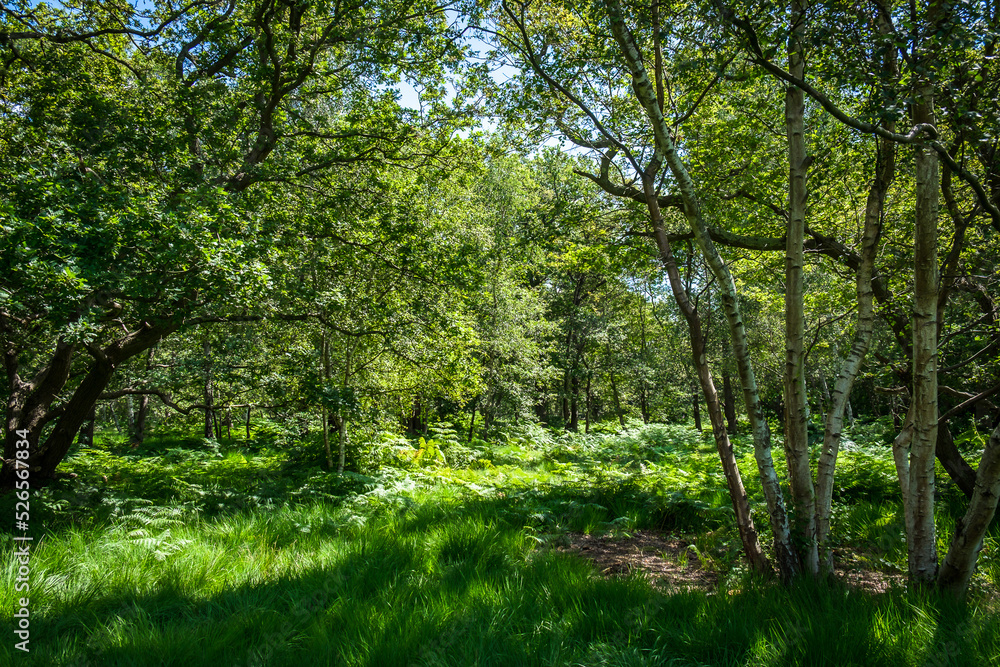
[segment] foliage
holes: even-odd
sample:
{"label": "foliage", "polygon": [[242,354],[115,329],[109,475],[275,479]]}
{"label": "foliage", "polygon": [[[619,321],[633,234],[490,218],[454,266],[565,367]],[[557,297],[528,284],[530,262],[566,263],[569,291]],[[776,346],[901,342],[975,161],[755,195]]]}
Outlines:
{"label": "foliage", "polygon": [[[49,508],[48,533],[33,552],[32,651],[26,664],[141,664],[152,649],[168,664],[210,664],[224,658],[280,664],[336,660],[345,664],[554,664],[606,662],[643,665],[673,660],[724,665],[846,664],[988,664],[1000,654],[1000,626],[987,596],[976,610],[961,613],[943,601],[909,595],[900,588],[878,596],[805,582],[790,589],[751,580],[743,569],[710,444],[690,428],[657,426],[600,436],[554,434],[532,427],[484,447],[495,467],[386,469],[374,476],[336,475],[287,466],[288,452],[250,452],[225,443],[176,444],[170,457],[92,450],[78,454],[80,477],[40,492],[32,507]],[[720,594],[665,592],[639,577],[605,578],[578,558],[557,551],[568,531],[609,532],[624,537],[638,528],[657,528],[690,537],[704,565],[723,574]],[[862,501],[855,490],[871,484],[866,468],[887,463],[884,447],[866,442],[857,445],[859,461],[845,467],[844,547],[883,559],[878,567],[898,569],[898,545],[886,552],[876,533],[901,535],[892,504]],[[993,587],[1000,583],[995,533],[988,541],[983,576]],[[231,491],[214,511],[193,487]],[[15,567],[4,567],[2,595],[10,598]],[[455,441],[444,424],[436,430],[442,442]],[[110,480],[100,494],[93,483],[106,473]]]}

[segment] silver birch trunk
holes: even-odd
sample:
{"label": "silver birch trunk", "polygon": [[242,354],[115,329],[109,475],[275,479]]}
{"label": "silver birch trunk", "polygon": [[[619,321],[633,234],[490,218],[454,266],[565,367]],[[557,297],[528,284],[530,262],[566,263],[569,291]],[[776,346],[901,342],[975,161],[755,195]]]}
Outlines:
{"label": "silver birch trunk", "polygon": [[[824,440],[817,471],[817,496],[816,500],[817,538],[827,569],[832,569],[832,553],[827,547],[830,529],[830,521],[835,468],[840,446],[845,410],[850,413],[849,396],[871,342],[875,319],[873,286],[872,282],[875,260],[882,228],[882,218],[886,194],[894,176],[896,147],[893,142],[878,139],[876,172],[867,197],[859,267],[856,277],[857,303],[857,323],[850,351],[842,363],[832,394],[828,413],[825,418]],[[888,58],[883,70],[888,78],[895,70],[895,58]],[[888,122],[882,126],[894,132],[894,123]]]}
{"label": "silver birch trunk", "polygon": [[964,598],[987,530],[995,514],[1000,494],[1000,424],[991,434],[979,464],[972,498],[965,514],[957,523],[953,538],[938,578],[938,587],[958,598]]}
{"label": "silver birch trunk", "polygon": [[[915,163],[916,201],[914,243],[913,352],[913,390],[912,394],[914,434],[910,454],[910,500],[914,519],[908,559],[909,578],[912,585],[927,586],[933,583],[937,573],[936,541],[934,519],[934,463],[938,424],[937,329],[938,273],[937,237],[939,182],[938,154],[928,146],[917,146]],[[919,100],[914,109],[914,123],[934,125],[933,86],[925,83],[919,91]]]}
{"label": "silver birch trunk", "polygon": [[[824,561],[827,568],[832,569],[832,554],[826,547],[829,536],[831,511],[835,468],[841,440],[844,417],[852,387],[869,347],[874,326],[874,302],[872,284],[873,267],[881,229],[881,218],[885,191],[881,179],[877,178],[870,189],[867,201],[860,264],[856,277],[858,318],[850,351],[843,361],[830,398],[830,406],[825,418],[824,440],[817,468],[816,499],[816,531],[817,543],[824,552]],[[895,149],[891,146],[884,146],[889,152]]]}
{"label": "silver birch trunk", "polygon": [[[840,446],[845,410],[849,424],[853,419],[849,396],[871,342],[875,322],[873,279],[874,266],[882,230],[882,220],[886,196],[895,174],[897,149],[894,142],[876,138],[876,165],[874,177],[867,196],[859,265],[856,276],[857,318],[855,333],[849,353],[841,365],[825,419],[824,440],[817,470],[817,497],[816,501],[817,539],[827,571],[833,569],[832,552],[828,547],[835,468]],[[906,426],[892,447],[904,501],[904,512],[908,504],[908,482],[909,470],[905,452],[912,436],[912,419],[909,413]],[[895,50],[888,50],[882,63],[882,79],[887,82],[895,80],[898,69]],[[880,15],[877,28],[884,37],[891,29],[885,17]],[[887,120],[881,124],[886,131],[895,132],[895,121]]]}
{"label": "silver birch trunk", "polygon": [[913,533],[914,516],[912,504],[910,500],[910,480],[909,451],[913,437],[913,408],[912,403],[906,415],[903,427],[892,443],[892,452],[898,480],[900,487],[902,499],[905,529],[909,554],[910,537]]}
{"label": "silver birch trunk", "polygon": [[755,456],[762,483],[775,542],[776,557],[781,578],[788,581],[798,573],[800,566],[791,542],[788,518],[778,477],[773,465],[769,429],[764,416],[755,377],[750,363],[749,348],[732,275],[712,241],[701,212],[700,201],[694,183],[673,142],[670,132],[657,101],[656,94],[631,33],[626,26],[618,0],[610,0],[607,5],[612,32],[632,77],[633,89],[651,124],[654,135],[657,158],[663,159],[677,182],[683,201],[685,214],[700,250],[717,281],[729,327],[748,414],[754,438]]}
{"label": "silver birch trunk", "polygon": [[[786,238],[785,273],[785,299],[784,442],[792,499],[795,539],[804,571],[817,575],[819,570],[816,529],[815,500],[811,471],[807,426],[807,394],[805,385],[804,352],[805,321],[804,312],[804,245],[808,166],[804,127],[804,95],[801,89],[790,85],[786,90],[785,112],[789,173],[788,184],[788,201],[789,213]],[[790,18],[791,23],[788,44],[789,72],[798,79],[804,79],[804,61],[801,42],[806,6],[805,0],[792,0]]]}
{"label": "silver birch trunk", "polygon": [[653,178],[648,174],[644,174],[644,190],[660,258],[666,270],[673,295],[688,325],[693,359],[701,389],[705,397],[713,433],[734,511],[738,530],[745,554],[753,570],[762,574],[773,575],[773,569],[760,543],[747,496],[733,448],[725,426],[723,411],[707,360],[704,335],[699,314],[691,303],[682,280],[665,233],[662,218],[653,184]]}

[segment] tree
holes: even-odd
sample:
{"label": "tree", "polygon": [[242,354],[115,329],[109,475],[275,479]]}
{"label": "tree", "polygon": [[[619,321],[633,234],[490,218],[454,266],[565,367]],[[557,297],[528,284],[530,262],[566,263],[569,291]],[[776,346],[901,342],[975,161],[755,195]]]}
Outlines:
{"label": "tree", "polygon": [[[905,66],[898,80],[883,93],[883,102],[863,112],[879,117],[880,123],[860,117],[806,80],[804,76],[779,67],[770,57],[764,30],[745,17],[745,6],[735,8],[720,2],[715,3],[721,17],[739,34],[752,61],[778,79],[804,90],[827,112],[852,129],[887,141],[914,146],[913,235],[913,315],[909,343],[902,318],[895,318],[894,330],[912,364],[907,378],[912,384],[912,397],[907,421],[897,441],[897,452],[910,441],[910,457],[896,456],[906,505],[910,580],[914,585],[929,586],[935,579],[937,571],[933,504],[935,448],[948,463],[946,469],[967,476],[939,436],[938,350],[942,319],[956,276],[968,221],[980,214],[1000,231],[1000,216],[995,191],[991,194],[982,183],[995,181],[994,151],[978,149],[970,159],[961,149],[973,136],[985,147],[983,116],[967,111],[980,106],[986,68],[996,43],[996,11],[987,3],[930,3],[876,3],[880,28],[861,41],[891,64],[897,53]],[[941,194],[955,226],[952,247],[942,264],[950,274],[947,285],[939,285],[938,229]],[[822,6],[829,20],[823,22],[826,36],[856,22],[836,3]],[[959,211],[950,180],[953,173],[961,178],[978,210],[967,217]],[[834,67],[834,79],[849,86],[867,76],[849,67]],[[907,97],[912,130],[903,136],[884,123],[901,119]],[[960,591],[969,578],[951,571],[947,584],[938,577],[939,586]],[[978,511],[994,512],[995,504],[981,500],[988,492],[977,497],[977,527],[981,521]],[[951,112],[939,117],[934,105],[944,98]],[[952,549],[966,552],[970,539],[953,543]],[[938,162],[944,165],[947,179],[939,178]],[[876,297],[887,298],[886,290],[875,289]],[[954,52],[964,52],[961,61],[948,56]],[[980,465],[980,472],[988,476],[992,467]],[[992,478],[981,485],[976,488],[991,489]],[[969,569],[973,559],[957,558]]]}
{"label": "tree", "polygon": [[5,240],[0,260],[4,272],[0,324],[5,363],[7,436],[0,482],[6,488],[13,479],[15,429],[30,431],[32,480],[50,479],[77,432],[119,366],[180,329],[202,321],[262,314],[260,295],[269,289],[267,261],[282,232],[262,211],[287,183],[342,166],[366,162],[418,164],[435,158],[450,139],[451,125],[441,119],[442,101],[423,117],[401,110],[385,87],[403,77],[438,80],[429,97],[442,88],[440,74],[460,57],[442,8],[434,2],[355,2],[331,6],[264,0],[251,3],[195,2],[179,8],[168,2],[148,12],[133,6],[87,5],[78,11],[22,2],[3,9],[4,150],[1,156]]}

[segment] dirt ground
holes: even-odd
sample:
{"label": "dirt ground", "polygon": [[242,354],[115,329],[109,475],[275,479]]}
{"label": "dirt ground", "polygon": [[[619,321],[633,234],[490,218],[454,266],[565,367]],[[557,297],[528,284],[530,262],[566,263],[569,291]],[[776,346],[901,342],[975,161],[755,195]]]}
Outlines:
{"label": "dirt ground", "polygon": [[[576,554],[590,560],[601,573],[609,577],[626,575],[639,571],[656,585],[668,590],[696,590],[711,593],[718,590],[718,576],[716,572],[704,569],[691,542],[662,536],[653,531],[635,531],[629,536],[594,536],[581,533],[568,533],[568,545],[556,547],[559,551]],[[905,581],[905,574],[879,571],[869,567],[859,555],[835,550],[835,573],[851,587],[871,593],[880,593]]]}

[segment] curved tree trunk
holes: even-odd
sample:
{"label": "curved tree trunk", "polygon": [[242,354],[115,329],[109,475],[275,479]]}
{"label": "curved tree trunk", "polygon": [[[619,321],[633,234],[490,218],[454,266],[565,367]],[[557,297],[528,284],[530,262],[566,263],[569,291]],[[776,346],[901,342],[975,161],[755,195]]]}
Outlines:
{"label": "curved tree trunk", "polygon": [[[662,219],[653,187],[653,177],[646,177],[644,187],[647,192],[647,202],[661,261],[666,269],[673,295],[688,325],[693,360],[701,388],[705,398],[713,433],[734,511],[738,530],[746,557],[754,571],[765,574],[774,573],[771,565],[762,549],[732,445],[725,427],[723,412],[707,360],[704,335],[699,314],[689,299],[664,231]],[[697,407],[698,398],[696,393],[694,399]]]}
{"label": "curved tree trunk", "polygon": [[779,481],[773,465],[769,428],[765,420],[754,373],[750,361],[749,348],[733,278],[710,236],[700,208],[700,201],[693,180],[677,151],[636,45],[624,21],[620,4],[617,0],[610,0],[607,4],[612,33],[632,77],[633,89],[651,124],[658,155],[668,166],[678,185],[684,204],[684,211],[700,250],[716,280],[729,326],[735,357],[754,438],[755,455],[766,499],[771,526],[774,535],[777,560],[782,579],[789,580],[799,572],[801,566],[792,546],[787,514]]}
{"label": "curved tree trunk", "polygon": [[938,578],[938,586],[943,590],[957,597],[964,597],[981,548],[985,534],[995,514],[1000,494],[1000,425],[992,433],[982,456],[977,472],[974,493],[964,516],[957,523],[952,541]]}
{"label": "curved tree trunk", "polygon": [[[57,396],[64,391],[77,345],[59,342],[47,367],[28,382],[21,378],[16,354],[5,355],[8,389],[6,417],[7,427],[3,464],[0,468],[0,493],[10,491],[14,482],[14,457],[17,430],[27,430],[32,444],[27,462],[34,483],[43,484],[52,478],[56,468],[68,452],[79,430],[93,410],[97,401],[109,382],[116,367],[128,359],[147,350],[179,327],[179,323],[159,325],[144,323],[142,327],[127,334],[103,348],[92,347],[89,351],[95,360],[67,400],[56,411],[50,408]],[[53,422],[54,426],[43,441],[39,442],[39,435],[44,427]]]}
{"label": "curved tree trunk", "polygon": [[[875,175],[867,196],[859,267],[856,275],[857,323],[850,351],[842,363],[831,397],[829,408],[825,418],[824,439],[817,470],[817,496],[816,500],[817,542],[823,553],[825,568],[833,570],[832,553],[827,547],[829,535],[835,469],[841,438],[845,411],[850,411],[850,393],[870,344],[875,321],[873,279],[875,259],[882,230],[882,219],[886,195],[894,178],[895,168],[896,145],[892,142],[876,138],[877,160]],[[895,54],[887,54],[883,67],[883,76],[889,81],[896,72]],[[889,131],[895,131],[895,123],[887,121],[882,126]],[[886,29],[883,18],[881,29]]]}

